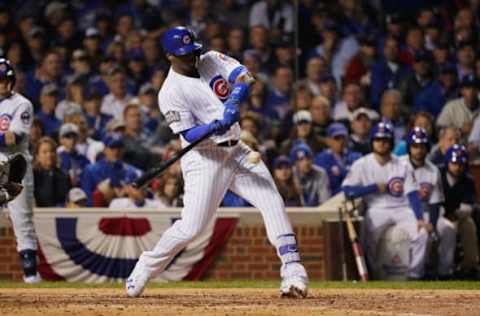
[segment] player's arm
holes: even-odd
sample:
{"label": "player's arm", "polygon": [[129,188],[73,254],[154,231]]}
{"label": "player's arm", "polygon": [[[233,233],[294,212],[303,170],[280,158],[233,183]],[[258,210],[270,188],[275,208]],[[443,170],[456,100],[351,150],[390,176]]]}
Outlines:
{"label": "player's arm", "polygon": [[345,195],[349,199],[353,199],[361,197],[368,195],[382,192],[382,187],[375,183],[369,184],[365,184],[363,180],[362,173],[366,170],[367,166],[364,165],[361,160],[356,160],[353,164],[343,182],[341,188]]}

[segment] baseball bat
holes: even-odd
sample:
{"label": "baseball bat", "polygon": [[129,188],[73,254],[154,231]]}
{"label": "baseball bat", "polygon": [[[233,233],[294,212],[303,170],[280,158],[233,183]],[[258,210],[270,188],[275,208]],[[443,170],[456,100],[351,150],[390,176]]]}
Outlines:
{"label": "baseball bat", "polygon": [[146,172],[140,177],[132,183],[132,187],[133,186],[137,188],[142,188],[147,185],[155,178],[162,174],[165,170],[173,164],[197,145],[215,133],[212,131],[207,133],[190,144],[172,156],[169,160],[161,162]]}
{"label": "baseball bat", "polygon": [[[356,265],[360,278],[362,282],[367,282],[369,278],[365,260],[362,247],[359,241],[359,239],[356,231],[349,211],[345,201],[345,206],[344,208],[345,212],[344,217],[346,222],[348,234],[351,242],[352,248],[355,258]],[[351,201],[354,208],[355,210],[355,205],[353,201]]]}

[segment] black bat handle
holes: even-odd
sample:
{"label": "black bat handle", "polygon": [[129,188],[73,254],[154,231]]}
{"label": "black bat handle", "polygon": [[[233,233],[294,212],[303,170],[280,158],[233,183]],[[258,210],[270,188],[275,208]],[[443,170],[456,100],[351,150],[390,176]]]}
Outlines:
{"label": "black bat handle", "polygon": [[137,188],[142,188],[150,183],[152,180],[158,176],[165,170],[173,164],[183,156],[197,145],[214,134],[214,131],[210,131],[181,150],[175,154],[167,161],[161,162],[146,172],[139,178],[130,185]]}

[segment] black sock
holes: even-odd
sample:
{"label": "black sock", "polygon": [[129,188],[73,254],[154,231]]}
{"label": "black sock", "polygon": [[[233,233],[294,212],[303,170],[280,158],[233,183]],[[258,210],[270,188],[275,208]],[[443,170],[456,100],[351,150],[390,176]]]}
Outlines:
{"label": "black sock", "polygon": [[36,250],[27,249],[19,252],[20,257],[24,274],[26,277],[31,276],[35,276],[37,273],[36,251]]}

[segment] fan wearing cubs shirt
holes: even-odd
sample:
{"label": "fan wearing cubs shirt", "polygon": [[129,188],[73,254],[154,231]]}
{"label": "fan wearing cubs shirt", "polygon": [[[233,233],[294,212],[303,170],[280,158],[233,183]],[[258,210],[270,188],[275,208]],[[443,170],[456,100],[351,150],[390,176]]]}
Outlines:
{"label": "fan wearing cubs shirt", "polygon": [[169,72],[158,95],[159,107],[172,131],[180,136],[184,147],[210,132],[215,134],[196,146],[181,158],[182,173],[185,183],[184,206],[181,219],[164,232],[154,249],[143,252],[126,283],[127,294],[132,297],[141,295],[148,280],[162,272],[178,252],[203,231],[214,218],[215,212],[227,190],[232,191],[260,210],[264,220],[269,241],[276,248],[281,264],[280,274],[282,279],[280,290],[281,296],[302,298],[307,295],[307,274],[301,262],[296,240],[291,224],[286,213],[283,201],[266,166],[261,159],[253,159],[255,154],[250,147],[240,141],[239,104],[248,97],[248,90],[254,79],[243,65],[231,58],[215,51],[209,51],[202,54],[202,45],[196,42],[194,34],[186,27],[175,27],[166,31],[162,38],[162,46],[171,65]]}
{"label": "fan wearing cubs shirt", "polygon": [[[0,159],[5,160],[10,160],[16,156],[23,160],[24,169],[18,182],[23,179],[21,184],[24,188],[18,196],[14,195],[8,198],[6,206],[8,208],[10,217],[12,222],[17,244],[17,250],[20,256],[24,274],[24,281],[27,283],[35,283],[41,280],[37,272],[36,256],[37,248],[37,241],[33,220],[33,175],[31,163],[32,159],[29,150],[29,140],[30,132],[33,116],[33,107],[30,101],[20,94],[13,91],[16,77],[14,70],[9,61],[0,57]],[[10,168],[10,172],[15,172],[15,168]]]}
{"label": "fan wearing cubs shirt", "polygon": [[390,123],[381,121],[374,126],[371,133],[372,153],[365,156],[355,161],[342,184],[342,189],[348,199],[362,197],[367,205],[367,212],[365,217],[366,233],[365,240],[368,260],[374,276],[379,269],[377,265],[377,247],[379,240],[386,228],[392,225],[397,225],[408,233],[411,241],[411,256],[409,264],[408,276],[411,280],[423,278],[428,236],[427,230],[428,225],[423,219],[416,216],[416,214],[421,214],[421,204],[416,193],[416,188],[412,173],[407,168],[398,158],[392,155],[392,151],[394,144],[394,135],[393,128]]}
{"label": "fan wearing cubs shirt", "polygon": [[413,176],[417,189],[417,193],[421,206],[413,209],[419,210],[427,214],[416,213],[417,220],[428,216],[430,224],[426,226],[427,231],[433,234],[433,237],[438,239],[438,268],[437,270],[439,279],[448,279],[453,272],[454,264],[454,258],[456,243],[456,232],[454,224],[444,217],[439,217],[440,206],[444,203],[444,198],[441,175],[439,170],[433,163],[426,159],[426,157],[430,149],[430,143],[427,131],[420,127],[414,127],[409,133],[407,137],[407,147],[408,155],[404,155],[399,159],[406,165]]}

